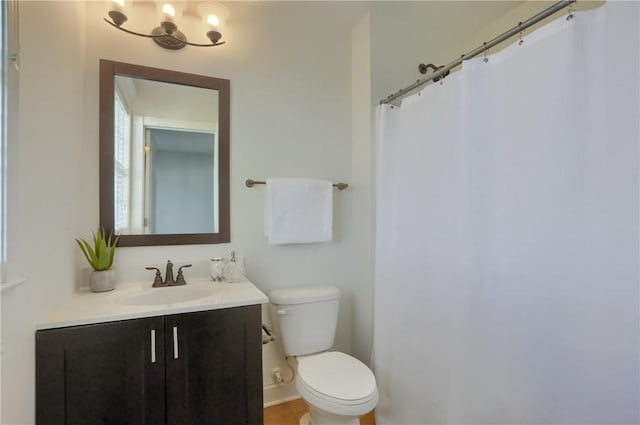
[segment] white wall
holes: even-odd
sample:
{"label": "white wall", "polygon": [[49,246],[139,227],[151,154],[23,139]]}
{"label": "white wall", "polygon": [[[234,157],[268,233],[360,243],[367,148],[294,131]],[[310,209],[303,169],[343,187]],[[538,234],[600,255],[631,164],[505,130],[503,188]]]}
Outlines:
{"label": "white wall", "polygon": [[351,87],[352,105],[352,130],[351,183],[354,188],[352,210],[353,216],[359,219],[353,223],[353,231],[357,236],[358,245],[352,256],[353,272],[361,277],[354,280],[357,285],[358,303],[355,303],[353,313],[353,327],[354,331],[352,341],[353,354],[369,364],[373,329],[373,298],[374,220],[374,147],[372,143],[371,106],[371,35],[370,16],[368,12],[357,24],[352,31],[352,61],[351,65],[352,79]]}
{"label": "white wall", "polygon": [[33,423],[35,370],[34,341],[34,324],[45,311],[72,291],[78,265],[74,237],[79,236],[79,230],[93,224],[92,216],[85,217],[84,201],[78,190],[82,181],[80,165],[87,142],[83,136],[82,116],[84,112],[83,82],[84,52],[84,3],[20,2],[20,57],[19,140],[11,139],[10,185],[15,193],[8,210],[9,244],[8,248],[9,278],[21,276],[27,279],[25,284],[2,293],[2,337],[4,349],[2,356],[2,424]]}

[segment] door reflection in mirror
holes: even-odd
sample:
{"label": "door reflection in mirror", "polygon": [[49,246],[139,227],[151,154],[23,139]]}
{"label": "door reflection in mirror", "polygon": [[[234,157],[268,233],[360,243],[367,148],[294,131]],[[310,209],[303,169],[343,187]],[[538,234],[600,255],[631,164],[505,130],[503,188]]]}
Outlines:
{"label": "door reflection in mirror", "polygon": [[146,211],[145,218],[146,228],[144,233],[217,233],[217,206],[214,201],[218,196],[211,196],[217,192],[214,167],[216,154],[215,134],[202,132],[149,128],[146,131],[148,149],[145,149],[145,206]]}

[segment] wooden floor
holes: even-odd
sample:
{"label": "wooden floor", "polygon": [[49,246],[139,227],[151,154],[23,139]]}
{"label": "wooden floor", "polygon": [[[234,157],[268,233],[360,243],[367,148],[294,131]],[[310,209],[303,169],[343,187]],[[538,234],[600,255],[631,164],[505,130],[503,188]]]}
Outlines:
{"label": "wooden floor", "polygon": [[[305,403],[302,399],[298,399],[289,402],[269,407],[264,409],[264,425],[298,425],[299,418],[308,411]],[[374,410],[366,415],[360,418],[360,425],[375,425],[375,419]]]}

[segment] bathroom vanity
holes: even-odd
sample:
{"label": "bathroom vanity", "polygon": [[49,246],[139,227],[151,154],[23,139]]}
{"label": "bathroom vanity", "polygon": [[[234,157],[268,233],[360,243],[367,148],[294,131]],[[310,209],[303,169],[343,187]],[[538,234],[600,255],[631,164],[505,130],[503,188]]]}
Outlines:
{"label": "bathroom vanity", "polygon": [[262,423],[261,304],[267,301],[263,293],[248,281],[233,284],[203,281],[176,288],[152,288],[148,285],[117,289],[109,294],[78,293],[66,304],[58,308],[42,321],[36,333],[36,418],[38,424],[208,424],[241,425]]}

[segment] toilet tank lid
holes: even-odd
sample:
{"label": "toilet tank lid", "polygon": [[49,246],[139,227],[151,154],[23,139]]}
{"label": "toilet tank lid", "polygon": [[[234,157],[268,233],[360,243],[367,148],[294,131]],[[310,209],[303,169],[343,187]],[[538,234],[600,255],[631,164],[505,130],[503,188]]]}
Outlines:
{"label": "toilet tank lid", "polygon": [[269,293],[269,299],[271,303],[280,305],[295,304],[299,304],[311,302],[316,302],[336,299],[340,299],[340,291],[338,288],[329,286],[311,286],[309,287],[305,287],[287,288],[274,290]]}

